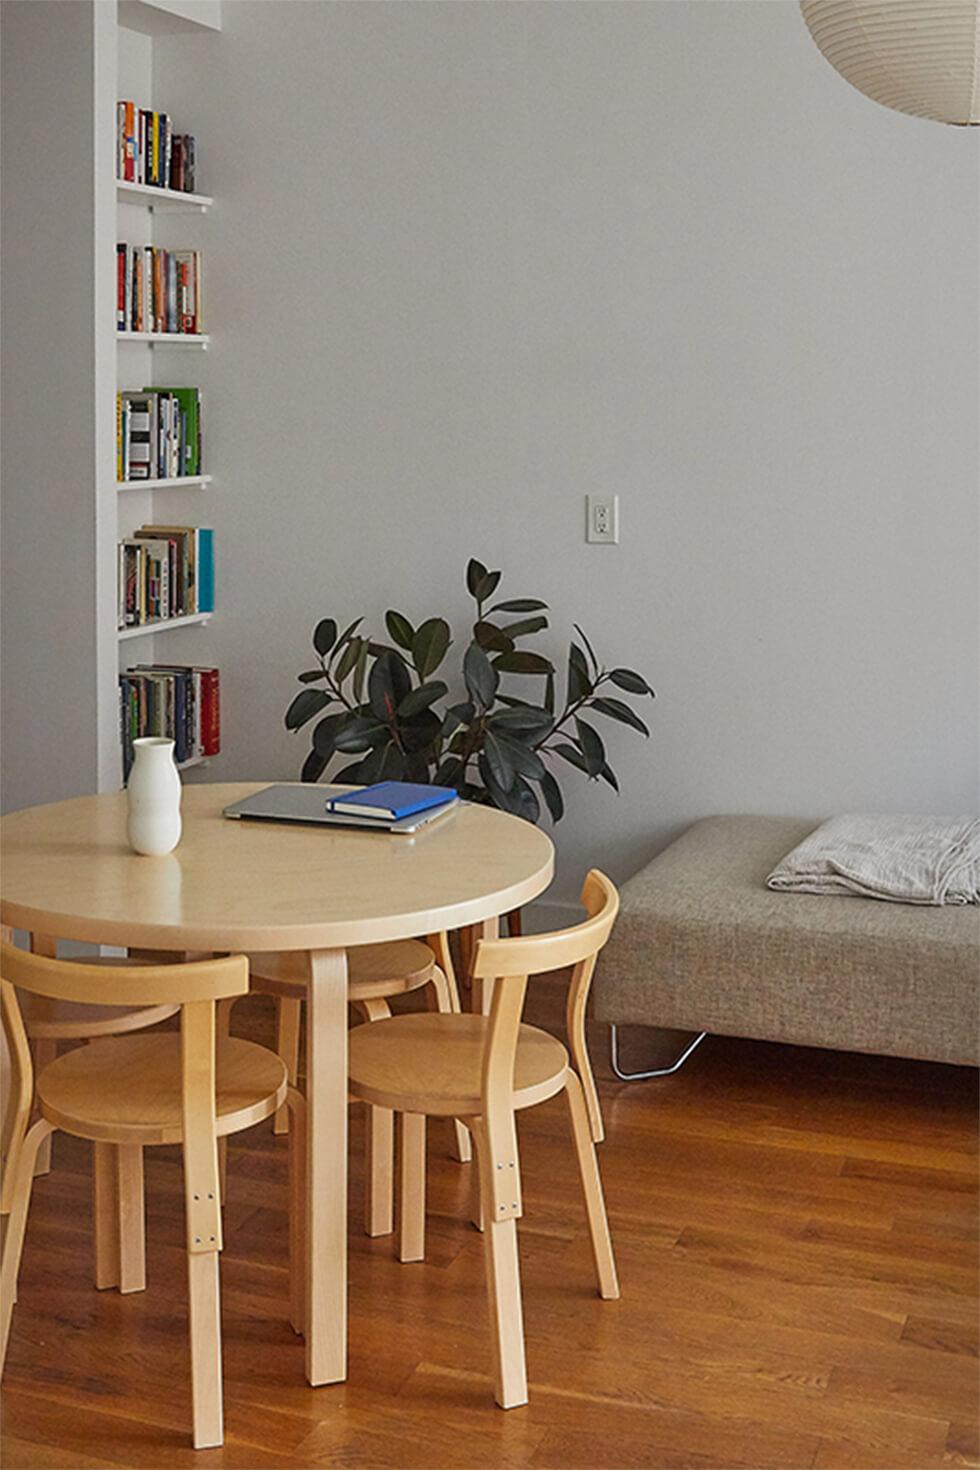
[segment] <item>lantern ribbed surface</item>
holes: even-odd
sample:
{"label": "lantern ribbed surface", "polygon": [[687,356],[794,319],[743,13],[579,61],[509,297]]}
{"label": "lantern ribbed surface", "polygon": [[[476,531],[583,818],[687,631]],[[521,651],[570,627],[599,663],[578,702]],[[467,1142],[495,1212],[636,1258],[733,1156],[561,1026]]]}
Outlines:
{"label": "lantern ribbed surface", "polygon": [[963,125],[980,123],[980,0],[825,0],[802,0],[801,8],[807,26],[822,54],[846,80],[869,98],[898,111],[943,122]]}

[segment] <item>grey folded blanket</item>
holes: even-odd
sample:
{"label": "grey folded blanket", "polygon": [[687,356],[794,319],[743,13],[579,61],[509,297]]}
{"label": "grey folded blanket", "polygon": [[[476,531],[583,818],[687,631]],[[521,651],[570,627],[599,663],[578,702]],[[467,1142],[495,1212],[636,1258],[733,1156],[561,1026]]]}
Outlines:
{"label": "grey folded blanket", "polygon": [[781,861],[767,879],[769,888],[788,892],[861,896],[911,904],[932,905],[980,903],[980,820],[906,815],[853,814],[838,816],[822,824]]}

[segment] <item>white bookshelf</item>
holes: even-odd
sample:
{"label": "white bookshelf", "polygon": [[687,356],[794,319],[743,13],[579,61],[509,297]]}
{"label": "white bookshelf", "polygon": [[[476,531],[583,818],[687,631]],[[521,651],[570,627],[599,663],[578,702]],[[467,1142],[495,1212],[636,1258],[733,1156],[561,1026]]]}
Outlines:
{"label": "white bookshelf", "polygon": [[[219,0],[101,0],[95,7],[111,61],[99,90],[99,127],[105,126],[103,164],[97,175],[97,215],[104,223],[105,289],[96,327],[106,383],[99,405],[101,432],[99,457],[100,515],[99,641],[106,654],[100,666],[99,768],[101,789],[118,789],[123,778],[119,725],[118,673],[137,662],[216,663],[208,646],[211,611],[117,628],[117,545],[143,523],[208,522],[193,500],[176,516],[173,491],[203,491],[212,484],[212,474],[122,482],[116,478],[115,429],[115,392],[178,383],[201,386],[194,353],[208,350],[211,334],[118,331],[114,307],[115,241],[127,241],[173,249],[200,249],[208,259],[208,215],[216,203],[212,195],[185,193],[116,179],[116,101],[131,97],[138,105],[170,112],[179,131],[196,132],[193,116],[184,116],[156,83],[155,38],[181,32],[188,37],[213,35],[220,27]],[[188,354],[179,370],[168,354],[157,362],[158,353],[171,347]],[[180,771],[189,773],[206,762],[202,756],[180,763]],[[207,139],[199,137],[199,158],[207,168]],[[209,418],[205,419],[205,454],[210,454]],[[205,273],[205,312],[209,305]]]}
{"label": "white bookshelf", "polygon": [[159,635],[194,626],[201,626],[209,623],[213,615],[212,611],[184,616],[153,620],[139,625],[118,629],[118,638],[121,643],[138,637]]}
{"label": "white bookshelf", "polygon": [[200,194],[184,192],[131,182],[116,180],[117,203],[142,206],[152,210],[196,210],[205,213],[215,202],[212,197]]}
{"label": "white bookshelf", "polygon": [[125,330],[117,330],[116,339],[121,343],[152,347],[162,345],[186,348],[199,348],[206,349],[211,340],[210,334],[201,334],[170,332],[141,332]]}
{"label": "white bookshelf", "polygon": [[121,481],[116,481],[116,488],[118,492],[135,491],[147,491],[179,489],[205,488],[212,483],[212,475],[201,475],[199,476],[184,476],[180,477]]}

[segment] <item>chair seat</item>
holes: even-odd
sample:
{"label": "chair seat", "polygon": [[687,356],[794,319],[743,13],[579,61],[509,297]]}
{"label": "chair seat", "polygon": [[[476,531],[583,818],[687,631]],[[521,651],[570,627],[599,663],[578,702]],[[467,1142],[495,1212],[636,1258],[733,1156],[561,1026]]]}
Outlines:
{"label": "chair seat", "polygon": [[[481,1070],[489,1018],[470,1014],[419,1013],[394,1017],[354,1028],[350,1035],[349,1082],[351,1094],[362,1100],[400,1112],[457,1117],[477,1116],[481,1110]],[[543,1101],[563,1089],[569,1060],[565,1047],[554,1037],[536,1027],[521,1024],[516,1055],[514,1085],[514,1105],[518,1110]]]}
{"label": "chair seat", "polygon": [[[141,1034],[96,1040],[53,1061],[38,1075],[36,1087],[42,1115],[57,1127],[75,1135],[103,1142],[150,1144],[176,1143],[182,1139],[181,1092],[181,1037],[175,1033]],[[285,1064],[271,1051],[253,1043],[231,1037],[219,1039],[216,1064],[217,1134],[221,1136],[239,1131],[271,1115],[285,1100],[288,1085]]]}
{"label": "chair seat", "polygon": [[[386,998],[418,989],[431,981],[435,960],[432,950],[422,941],[411,939],[359,946],[348,951],[348,994],[352,1001]],[[307,957],[302,951],[249,955],[251,989],[301,1000],[305,997],[307,986]]]}

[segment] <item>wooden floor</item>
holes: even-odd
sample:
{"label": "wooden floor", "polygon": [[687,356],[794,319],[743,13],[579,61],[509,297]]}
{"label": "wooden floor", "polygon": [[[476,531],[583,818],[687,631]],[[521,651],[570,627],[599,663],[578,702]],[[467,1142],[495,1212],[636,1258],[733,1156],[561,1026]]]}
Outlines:
{"label": "wooden floor", "polygon": [[[977,1315],[976,1074],[966,1070],[709,1038],[680,1075],[658,1084],[601,1084],[609,1135],[600,1153],[625,1297],[605,1304],[594,1295],[589,1254],[560,1100],[524,1114],[521,1130],[525,1207],[521,1238],[531,1404],[505,1414],[491,1404],[481,1238],[466,1222],[469,1170],[450,1159],[448,1128],[431,1128],[428,1261],[400,1267],[388,1241],[361,1235],[361,1119],[352,1121],[350,1381],[312,1392],[304,1384],[302,1347],[286,1323],[286,1148],[263,1124],[232,1144],[223,1262],[226,1446],[195,1454],[190,1447],[180,1166],[173,1148],[147,1151],[149,1288],[139,1296],[95,1292],[90,1283],[89,1146],[58,1135],[55,1170],[36,1187],[3,1394],[5,1470],[36,1466],[431,1467],[677,1467],[913,1468],[977,1464]],[[240,1007],[243,1030],[269,1037],[269,1003],[254,997]],[[535,1000],[555,1017],[558,997],[547,981]]]}

